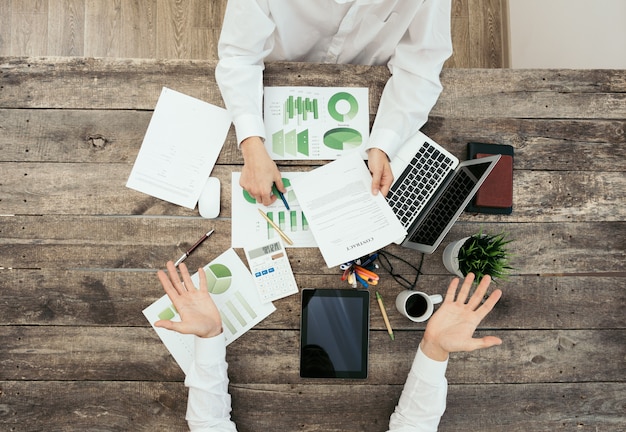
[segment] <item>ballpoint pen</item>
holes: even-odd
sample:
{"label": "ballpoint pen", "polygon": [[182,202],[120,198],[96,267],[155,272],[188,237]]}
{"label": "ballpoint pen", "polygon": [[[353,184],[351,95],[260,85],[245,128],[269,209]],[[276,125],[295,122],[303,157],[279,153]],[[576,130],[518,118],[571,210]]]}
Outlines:
{"label": "ballpoint pen", "polygon": [[377,301],[379,305],[388,333],[391,339],[391,340],[395,340],[395,335],[394,337],[393,331],[390,325],[388,317],[385,310],[381,295],[380,295],[378,291],[377,290],[376,295]]}
{"label": "ballpoint pen", "polygon": [[290,208],[286,199],[283,193],[279,190],[278,189],[275,183],[273,183],[272,187],[273,191],[277,194],[282,201],[288,211]]}
{"label": "ballpoint pen", "polygon": [[368,281],[364,280],[356,271],[353,273],[356,280],[358,282],[365,288],[368,288],[369,286]]}
{"label": "ballpoint pen", "polygon": [[289,245],[293,245],[293,241],[271,220],[264,211],[259,208],[258,209],[259,212],[263,217],[277,232]]}
{"label": "ballpoint pen", "polygon": [[187,250],[175,263],[175,267],[177,267],[203,242],[214,232],[214,228],[202,236],[198,241]]}

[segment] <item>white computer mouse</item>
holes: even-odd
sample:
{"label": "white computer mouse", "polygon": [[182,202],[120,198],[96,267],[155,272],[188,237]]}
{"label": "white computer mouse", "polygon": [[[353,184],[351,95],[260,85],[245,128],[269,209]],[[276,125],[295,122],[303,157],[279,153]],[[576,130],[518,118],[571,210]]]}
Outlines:
{"label": "white computer mouse", "polygon": [[220,180],[216,177],[209,177],[200,195],[198,202],[198,208],[200,215],[204,218],[214,219],[218,217],[220,210]]}

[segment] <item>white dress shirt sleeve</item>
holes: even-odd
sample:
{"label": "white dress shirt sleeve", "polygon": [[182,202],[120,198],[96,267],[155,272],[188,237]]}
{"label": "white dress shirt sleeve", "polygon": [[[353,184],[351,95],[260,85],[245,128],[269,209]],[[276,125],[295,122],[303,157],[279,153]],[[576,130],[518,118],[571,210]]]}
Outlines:
{"label": "white dress shirt sleeve", "polygon": [[231,398],[228,392],[228,385],[227,364],[225,358],[226,350],[225,337],[223,333],[213,338],[203,338],[195,337],[194,346],[194,358],[185,380],[185,384],[189,389],[186,419],[191,432],[203,431],[222,432],[231,432],[236,431],[236,425],[230,420],[231,404]]}
{"label": "white dress shirt sleeve", "polygon": [[237,137],[238,144],[246,138],[253,136],[259,136],[265,140],[265,130],[262,113],[264,60],[272,50],[275,25],[269,16],[269,12],[265,1],[228,1],[218,47],[219,60],[215,72],[216,79],[227,108],[231,113]]}
{"label": "white dress shirt sleeve", "polygon": [[388,63],[388,67],[392,75],[388,81],[383,91],[370,137],[366,148],[378,148],[384,151],[390,159],[394,157],[401,145],[417,132],[425,123],[442,90],[439,77],[444,63],[452,55],[451,26],[451,0],[426,0],[410,26]]}
{"label": "white dress shirt sleeve", "polygon": [[448,361],[441,362],[429,359],[419,347],[398,403],[390,419],[389,430],[400,432],[415,432],[436,431],[441,417],[445,411],[447,391],[447,382],[445,375]]}
{"label": "white dress shirt sleeve", "polygon": [[[225,358],[226,349],[224,334],[211,338],[195,338],[195,347],[194,358],[184,384],[189,388],[187,412],[186,418],[191,431],[236,432],[236,425],[230,420],[231,398],[228,392],[227,364]],[[398,432],[419,431],[436,431],[441,417],[446,409],[447,383],[445,376],[448,361],[440,362],[429,359],[419,347],[397,406],[390,419],[389,430]]]}

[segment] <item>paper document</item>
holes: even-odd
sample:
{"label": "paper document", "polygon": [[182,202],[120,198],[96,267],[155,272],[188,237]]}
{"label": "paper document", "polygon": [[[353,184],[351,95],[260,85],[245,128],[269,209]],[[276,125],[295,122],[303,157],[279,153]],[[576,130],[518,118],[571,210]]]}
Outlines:
{"label": "paper document", "polygon": [[[229,249],[203,268],[207,277],[208,289],[221,315],[227,345],[232,342],[276,310],[272,302],[262,302],[256,287],[254,279],[245,265],[233,249]],[[193,358],[195,335],[185,335],[166,329],[153,327],[180,367],[186,374]],[[161,319],[181,320],[168,295],[164,296],[142,311],[152,325]],[[197,273],[191,276],[195,286],[199,288],[199,277]]]}
{"label": "paper document", "polygon": [[291,182],[301,207],[307,218],[312,232],[328,267],[333,267],[373,252],[406,235],[406,231],[389,206],[382,194],[372,195],[371,190],[372,177],[358,152],[351,152],[334,161],[307,173],[295,177]]}
{"label": "paper document", "polygon": [[286,160],[311,159],[324,160],[335,159],[350,150],[359,149],[363,158],[367,158],[364,148],[369,137],[369,111],[368,88],[350,87],[343,88],[331,87],[265,87],[264,92],[264,120],[267,138],[265,144],[269,154],[275,160]]}
{"label": "paper document", "polygon": [[231,122],[230,114],[224,109],[164,87],[159,98],[134,165],[126,185],[127,187],[193,210],[222,148]]}
{"label": "paper document", "polygon": [[292,246],[285,244],[286,247],[316,247],[317,244],[309,227],[308,221],[303,212],[291,185],[292,179],[304,173],[292,172],[282,172],[283,182],[287,190],[285,197],[289,205],[289,211],[279,198],[268,207],[256,202],[239,184],[241,172],[232,172],[232,248],[242,248],[280,238],[275,229],[259,215],[257,208],[263,210],[274,223],[294,242]]}

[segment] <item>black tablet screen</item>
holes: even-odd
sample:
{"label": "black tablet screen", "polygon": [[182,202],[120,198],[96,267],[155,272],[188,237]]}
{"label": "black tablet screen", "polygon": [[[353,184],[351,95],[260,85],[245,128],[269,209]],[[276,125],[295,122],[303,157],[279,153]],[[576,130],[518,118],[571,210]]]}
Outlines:
{"label": "black tablet screen", "polygon": [[362,290],[324,289],[302,289],[302,304],[300,373],[301,377],[322,378],[367,378],[367,373],[369,319],[369,292]]}

